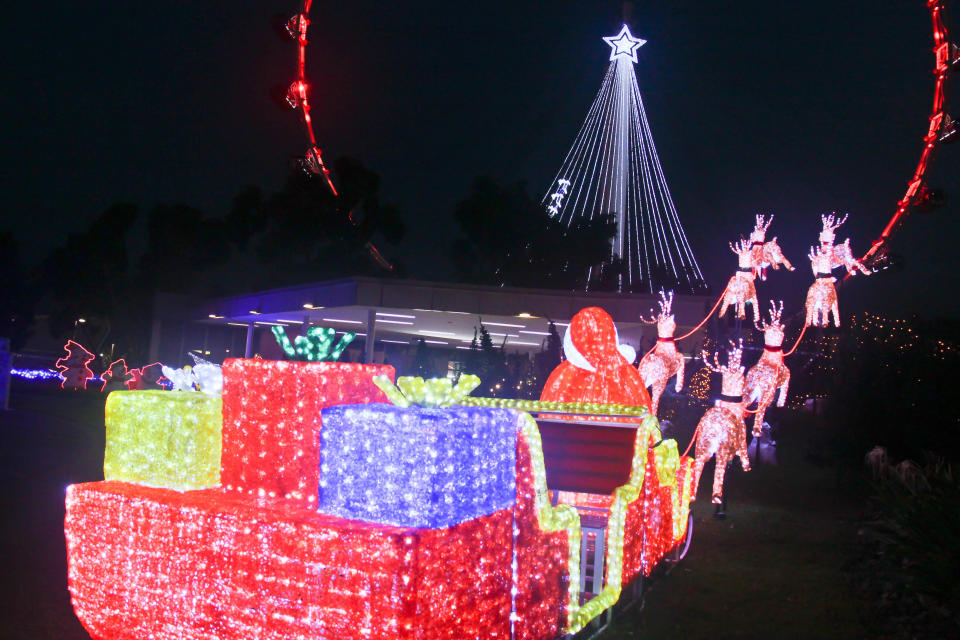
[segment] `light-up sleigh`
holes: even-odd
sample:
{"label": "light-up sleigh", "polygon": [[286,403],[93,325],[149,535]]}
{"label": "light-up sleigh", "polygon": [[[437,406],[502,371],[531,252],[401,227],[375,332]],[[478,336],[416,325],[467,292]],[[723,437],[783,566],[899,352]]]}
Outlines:
{"label": "light-up sleigh", "polygon": [[65,524],[71,597],[78,617],[94,639],[133,639],[446,638],[548,639],[576,633],[613,606],[624,591],[687,541],[692,465],[671,440],[661,440],[656,420],[643,410],[468,398],[459,406],[401,408],[387,403],[372,376],[394,374],[390,366],[229,360],[225,363],[223,397],[185,392],[116,392],[108,398],[105,480],[68,487]]}

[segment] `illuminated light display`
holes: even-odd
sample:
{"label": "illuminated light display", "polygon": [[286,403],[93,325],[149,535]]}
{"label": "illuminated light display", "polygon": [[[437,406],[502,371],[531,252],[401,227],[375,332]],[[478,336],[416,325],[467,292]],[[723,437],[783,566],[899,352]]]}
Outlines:
{"label": "illuminated light display", "polygon": [[756,328],[764,334],[764,350],[758,362],[747,372],[743,391],[748,403],[757,402],[758,406],[754,417],[753,436],[761,436],[765,412],[773,403],[778,390],[777,407],[783,407],[786,401],[790,378],[790,372],[784,362],[783,342],[785,326],[780,322],[783,309],[783,301],[778,307],[772,300],[769,312],[770,322],[755,323]]}
{"label": "illuminated light display", "polygon": [[849,214],[845,214],[841,220],[835,213],[821,215],[822,227],[818,237],[820,244],[832,247],[835,241],[835,231],[849,218]]}
{"label": "illuminated light display", "polygon": [[775,217],[771,214],[768,220],[762,213],[755,216],[755,225],[748,238],[750,242],[751,250],[751,259],[754,266],[754,273],[765,280],[765,268],[770,265],[764,261],[763,254],[766,232]]}
{"label": "illuminated light display", "polygon": [[707,352],[703,352],[703,360],[710,369],[722,375],[722,394],[713,407],[707,410],[697,425],[695,433],[696,447],[693,469],[694,481],[693,492],[696,493],[703,467],[711,457],[715,457],[715,467],[711,502],[722,505],[725,473],[728,464],[736,455],[740,458],[743,469],[749,472],[750,464],[747,449],[745,419],[746,405],[742,399],[745,380],[744,368],[740,366],[742,354],[742,339],[739,344],[731,342],[731,348],[728,352],[728,361],[726,365],[720,365],[716,352],[711,365]]}
{"label": "illuminated light display", "polygon": [[133,379],[133,375],[128,369],[125,360],[122,358],[111,363],[107,369],[100,376],[103,383],[101,387],[101,392],[111,392],[117,390],[127,389],[129,384]]}
{"label": "illuminated light display", "polygon": [[295,337],[292,344],[283,326],[273,326],[271,330],[287,357],[292,360],[313,362],[338,361],[343,352],[356,336],[355,332],[344,332],[339,341],[335,343],[336,330],[331,328],[317,327],[308,328],[305,336],[299,335]]}
{"label": "illuminated light display", "polygon": [[56,361],[55,367],[60,370],[62,378],[61,388],[65,389],[69,388],[77,390],[86,388],[87,381],[94,378],[94,374],[88,366],[95,356],[73,340],[68,340],[64,347],[67,354]]}
{"label": "illuminated light display", "polygon": [[[612,213],[617,224],[617,231],[610,248],[610,255],[621,259],[625,267],[619,286],[620,291],[644,289],[653,292],[660,286],[680,286],[685,291],[701,292],[706,284],[683,228],[658,156],[636,76],[637,50],[645,41],[633,37],[625,24],[619,34],[603,39],[611,48],[610,61],[599,91],[561,165],[543,196],[542,205],[554,219],[569,226],[578,221]],[[560,180],[570,181],[563,195],[561,208],[556,196],[563,188],[557,189]]]}
{"label": "illuminated light display", "polygon": [[512,511],[507,509],[451,528],[432,530],[403,528],[346,520],[269,500],[253,501],[210,489],[180,493],[115,481],[69,486],[65,524],[68,558],[68,582],[77,616],[93,637],[115,640],[247,640],[251,638],[436,639],[470,638],[501,639],[510,636]]}
{"label": "illuminated light display", "polygon": [[[322,176],[334,197],[340,197],[324,163],[321,149],[318,145],[310,112],[309,93],[310,87],[306,77],[306,54],[308,42],[308,29],[311,22],[309,18],[313,0],[301,0],[301,10],[287,21],[286,29],[291,38],[297,42],[297,56],[296,79],[289,85],[285,98],[288,105],[302,114],[302,119],[310,146],[299,163],[303,170],[309,174]],[[375,262],[389,272],[395,268],[380,252],[374,244],[369,240],[364,243],[364,247]],[[346,217],[355,228],[359,223],[351,214]]]}
{"label": "illuminated light display", "polygon": [[306,363],[243,359],[229,359],[224,362],[222,484],[229,490],[270,497],[279,497],[316,505],[319,486],[319,441],[321,437],[321,409],[337,404],[354,404],[386,401],[386,397],[373,381],[375,375],[395,376],[392,366],[337,363]]}
{"label": "illuminated light display", "polygon": [[59,372],[55,372],[47,369],[34,369],[12,368],[11,367],[10,374],[28,380],[62,380],[63,376]]}
{"label": "illuminated light display", "polygon": [[[685,537],[690,503],[693,492],[692,459],[678,455],[675,441],[662,439],[656,419],[638,407],[600,407],[583,403],[560,403],[471,397],[464,401],[473,406],[509,407],[541,414],[550,412],[583,413],[588,415],[619,414],[632,411],[641,417],[636,436],[629,481],[601,500],[610,510],[607,524],[606,577],[602,592],[582,606],[578,606],[579,560],[579,518],[574,507],[563,498],[559,506],[550,507],[540,433],[533,418],[527,413],[523,413],[523,434],[528,446],[518,450],[518,506],[522,498],[521,468],[526,462],[525,452],[530,453],[542,528],[546,531],[569,527],[571,556],[569,560],[570,591],[569,618],[566,633],[575,633],[618,600],[623,586],[641,574],[648,575],[659,561]],[[550,638],[560,634],[553,630],[543,633],[515,637]],[[577,504],[585,499],[577,495],[570,503]],[[575,523],[577,527],[575,540],[572,528]]]}
{"label": "illuminated light display", "polygon": [[[925,199],[923,185],[937,145],[947,142],[950,137],[946,128],[949,124],[945,122],[939,132],[931,126],[922,142],[923,146],[921,154],[908,185],[906,193],[897,203],[894,213],[878,237],[861,259],[861,262],[871,265],[884,259],[888,253],[887,243],[913,209]],[[945,0],[926,0],[931,16],[935,62],[934,72],[936,76],[932,105],[929,117],[931,123],[938,115],[947,112],[947,96],[946,85],[950,68],[957,63],[958,47],[950,41],[945,15]],[[956,125],[952,130],[955,138]]]}
{"label": "illuminated light display", "polygon": [[638,62],[636,50],[647,42],[633,36],[626,24],[623,24],[621,30],[617,35],[603,38],[604,41],[611,47],[610,60],[614,61],[621,58],[628,59],[634,64]]}
{"label": "illuminated light display", "polygon": [[722,303],[719,313],[720,318],[724,316],[728,307],[734,304],[737,318],[743,320],[746,316],[746,306],[751,304],[754,318],[758,318],[758,302],[755,285],[755,274],[751,247],[748,241],[741,239],[736,245],[729,243],[731,251],[738,256],[738,268],[734,275],[730,278],[722,296]]}
{"label": "illuminated light display", "polygon": [[795,269],[783,253],[775,236],[771,241],[766,241],[766,233],[773,220],[773,214],[768,219],[763,215],[756,215],[755,220],[755,225],[749,236],[752,262],[755,276],[759,276],[762,280],[766,280],[766,269],[771,267],[777,271],[782,265],[791,272]]}
{"label": "illuminated light display", "polygon": [[685,358],[677,349],[674,338],[676,327],[675,317],[671,312],[673,297],[672,291],[667,294],[661,289],[659,302],[660,314],[653,317],[653,310],[651,310],[652,319],[648,321],[641,316],[641,321],[647,324],[657,324],[658,341],[652,350],[643,356],[639,365],[639,371],[646,387],[651,387],[651,413],[657,416],[659,400],[670,378],[676,376],[675,390],[679,393],[683,386]]}
{"label": "illuminated light display", "polygon": [[108,396],[105,409],[106,443],[104,458],[104,478],[181,491],[218,486],[220,479],[221,445],[221,397],[187,392],[151,390],[147,391],[114,391]]}
{"label": "illuminated light display", "polygon": [[455,387],[449,378],[434,378],[426,380],[420,377],[414,377],[406,376],[398,378],[396,387],[387,376],[377,376],[373,378],[374,382],[385,394],[392,403],[400,407],[408,407],[413,404],[425,407],[445,407],[461,403],[481,382],[480,378],[471,374],[462,374]]}
{"label": "illuminated light display", "polygon": [[422,407],[404,408],[379,404],[357,406],[340,406],[323,409],[320,486],[318,510],[345,518],[405,526],[436,528],[450,526],[513,506],[516,493],[514,486],[517,414],[509,410],[467,407]]}
{"label": "illuminated light display", "polygon": [[144,390],[162,388],[160,381],[162,377],[162,364],[158,362],[152,364],[129,370],[131,377],[127,383],[128,390]]}
{"label": "illuminated light display", "polygon": [[[95,482],[68,488],[65,525],[69,587],[78,617],[94,638],[192,640],[301,637],[376,638],[552,638],[579,630],[616,601],[624,585],[639,571],[648,572],[685,534],[690,493],[690,459],[678,456],[674,441],[662,441],[657,422],[643,407],[618,407],[464,398],[471,406],[402,408],[388,405],[332,406],[379,393],[372,376],[393,373],[387,366],[228,360],[224,367],[223,487],[182,491],[144,486],[149,480]],[[639,416],[630,480],[611,495],[603,592],[580,606],[580,520],[574,506],[550,504],[540,433],[531,415],[498,408],[506,403],[540,412],[571,411]],[[429,521],[437,506],[459,501],[464,510],[441,517],[442,522],[465,521],[430,529],[371,521],[383,514],[343,517],[321,512],[279,484],[227,488],[226,476],[264,464],[278,480],[301,459],[293,450],[304,445],[296,415],[311,417],[307,441],[322,442],[324,470],[315,465],[313,477],[325,479],[321,494],[338,484],[356,496],[355,506],[374,500],[391,509],[404,500]],[[214,403],[218,397],[198,393],[116,392],[109,397],[140,411],[155,398],[184,403]],[[129,453],[144,444],[141,440],[123,445]],[[165,457],[183,459],[182,450]],[[632,566],[625,568],[628,547]],[[393,498],[388,485],[398,483]]]}
{"label": "illuminated light display", "polygon": [[775,270],[779,269],[781,265],[790,271],[794,271],[795,268],[784,255],[777,241],[776,235],[772,240],[763,243],[761,257],[761,273],[762,279],[765,279],[765,269],[770,266]]}
{"label": "illuminated light display", "polygon": [[564,354],[567,359],[555,368],[546,382],[540,400],[559,402],[589,402],[650,407],[650,398],[639,371],[631,365],[636,355],[631,346],[619,344],[617,331],[612,319],[604,310],[598,307],[589,307],[578,312],[571,320],[564,337]]}
{"label": "illuminated light display", "polygon": [[195,391],[197,388],[197,379],[193,372],[192,367],[186,366],[180,369],[161,365],[161,369],[164,378],[170,381],[173,391]]}
{"label": "illuminated light display", "polygon": [[550,195],[550,204],[546,207],[551,216],[558,214],[571,183],[569,180],[563,179],[557,179],[557,189],[554,193]]}
{"label": "illuminated light display", "polygon": [[213,395],[218,395],[222,393],[223,384],[222,367],[197,356],[194,352],[189,352],[195,363],[192,372],[197,387],[200,392]]}

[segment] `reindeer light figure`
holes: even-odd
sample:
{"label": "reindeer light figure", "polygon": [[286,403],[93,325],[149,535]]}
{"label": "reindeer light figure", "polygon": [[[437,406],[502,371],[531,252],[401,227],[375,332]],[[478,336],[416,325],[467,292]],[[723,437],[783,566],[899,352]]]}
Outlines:
{"label": "reindeer light figure", "polygon": [[640,320],[646,324],[657,324],[658,339],[655,347],[643,357],[639,365],[639,370],[645,386],[651,387],[651,414],[657,415],[659,400],[670,378],[676,375],[675,391],[680,392],[683,385],[685,357],[676,349],[673,335],[676,329],[675,317],[671,312],[674,293],[665,294],[661,289],[659,303],[660,311],[659,315],[654,316],[651,308],[652,319],[647,320],[641,316]]}
{"label": "reindeer light figure", "polygon": [[840,220],[834,213],[821,215],[822,229],[819,235],[820,247],[811,249],[809,256],[815,280],[809,289],[806,302],[806,325],[824,327],[829,325],[828,314],[832,313],[835,326],[840,327],[837,294],[835,284],[836,280],[832,275],[833,269],[843,266],[851,276],[859,272],[869,276],[872,272],[853,256],[849,243],[849,238],[839,245],[835,245],[835,230],[848,219],[849,213]]}
{"label": "reindeer light figure", "polygon": [[821,215],[822,229],[819,235],[820,250],[831,253],[830,270],[843,266],[851,276],[858,271],[866,275],[873,273],[858,260],[853,255],[849,245],[849,238],[839,245],[835,243],[835,231],[849,218],[848,213],[840,220],[836,215],[832,214]]}
{"label": "reindeer light figure", "polygon": [[835,326],[840,327],[838,300],[835,284],[836,280],[832,275],[831,270],[833,252],[831,246],[826,249],[822,247],[812,247],[808,256],[811,262],[811,266],[815,279],[814,283],[809,287],[805,305],[806,309],[805,325],[810,326],[824,327],[829,325],[829,315],[832,314]]}
{"label": "reindeer light figure", "polygon": [[822,225],[822,229],[819,235],[819,241],[822,247],[825,246],[832,248],[835,240],[835,230],[844,223],[848,218],[850,214],[846,214],[841,220],[834,213],[821,215]]}
{"label": "reindeer light figure", "polygon": [[766,233],[774,217],[772,214],[768,219],[763,215],[756,215],[755,220],[755,225],[749,237],[751,252],[751,258],[755,276],[759,275],[761,280],[766,280],[766,268],[771,267],[775,270],[779,269],[781,265],[791,271],[795,269],[783,253],[777,242],[776,237],[769,241],[765,241]]}
{"label": "reindeer light figure", "polygon": [[711,457],[715,456],[715,468],[711,502],[718,505],[723,503],[723,486],[727,464],[736,456],[740,458],[743,469],[749,472],[750,464],[746,443],[745,406],[742,396],[744,385],[744,369],[741,365],[742,339],[739,344],[731,342],[727,365],[721,366],[715,352],[712,364],[706,351],[702,354],[704,362],[710,370],[722,374],[722,394],[713,407],[706,411],[697,426],[697,440],[694,466],[694,495],[697,489],[703,466]]}
{"label": "reindeer light figure", "polygon": [[783,302],[780,302],[779,307],[771,301],[771,307],[769,311],[770,323],[755,324],[756,328],[764,333],[764,350],[759,361],[747,372],[744,393],[747,399],[747,404],[758,402],[752,433],[755,437],[761,435],[765,412],[773,402],[779,388],[780,394],[776,405],[780,407],[785,405],[790,378],[789,369],[785,366],[782,346],[785,326],[781,322]]}
{"label": "reindeer light figure", "polygon": [[737,318],[742,319],[746,317],[745,308],[747,304],[752,305],[754,319],[758,316],[758,301],[754,282],[755,278],[752,256],[752,250],[749,242],[742,239],[735,245],[730,243],[730,248],[738,257],[738,270],[730,279],[723,295],[723,302],[719,314],[720,318],[724,316],[727,309],[731,304],[735,305]]}
{"label": "reindeer light figure", "polygon": [[769,219],[766,219],[764,215],[760,214],[755,216],[755,225],[749,236],[749,240],[751,244],[751,257],[754,267],[755,275],[760,275],[761,279],[765,279],[765,271],[766,265],[763,259],[763,250],[766,232],[772,222],[774,216],[770,215]]}

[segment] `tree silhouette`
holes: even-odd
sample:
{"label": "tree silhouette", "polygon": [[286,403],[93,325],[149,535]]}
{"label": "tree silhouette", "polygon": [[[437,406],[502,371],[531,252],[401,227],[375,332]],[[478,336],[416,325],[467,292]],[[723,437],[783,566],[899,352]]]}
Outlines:
{"label": "tree silhouette", "polygon": [[0,231],[0,336],[9,338],[11,351],[22,347],[29,337],[35,302],[35,295],[20,262],[18,244],[12,233],[8,231]]}
{"label": "tree silhouette", "polygon": [[611,214],[599,216],[593,220],[578,219],[569,227],[549,217],[545,209],[529,197],[522,182],[504,187],[490,177],[478,177],[474,183],[472,193],[457,205],[453,214],[460,226],[460,234],[452,244],[452,258],[460,280],[483,284],[574,289],[585,284],[589,268],[604,261],[609,254],[609,242],[617,230]]}
{"label": "tree silhouette", "polygon": [[[137,207],[132,204],[117,204],[105,209],[86,231],[70,234],[64,244],[52,251],[40,266],[40,284],[52,301],[49,325],[51,335],[57,337],[70,336],[77,327],[77,318],[85,318],[88,333],[97,335],[101,344],[108,338],[125,352],[146,349],[150,310],[150,292],[136,282],[130,268],[127,249],[128,235],[138,215]],[[96,352],[100,344],[91,344]]]}
{"label": "tree silhouette", "polygon": [[138,281],[149,290],[182,293],[191,291],[200,274],[209,267],[226,261],[230,251],[225,223],[221,219],[205,218],[202,211],[183,204],[171,205],[159,205],[150,212],[147,224],[147,247],[140,260]]}
{"label": "tree silhouette", "polygon": [[381,204],[379,197],[379,176],[351,158],[342,158],[333,163],[341,194],[336,198],[323,183],[301,172],[291,173],[281,191],[268,197],[260,209],[259,219],[242,212],[255,207],[252,193],[236,209],[234,220],[246,220],[250,229],[263,228],[256,242],[257,253],[272,286],[351,275],[383,275],[391,272],[384,257],[379,263],[371,243],[378,233],[391,243],[398,243],[405,234],[405,226],[395,207]]}

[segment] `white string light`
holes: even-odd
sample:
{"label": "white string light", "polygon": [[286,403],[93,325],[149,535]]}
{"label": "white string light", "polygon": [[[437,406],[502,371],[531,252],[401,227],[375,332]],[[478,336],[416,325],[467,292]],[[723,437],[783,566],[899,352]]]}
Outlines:
{"label": "white string light", "polygon": [[543,200],[550,215],[569,225],[581,218],[591,219],[612,212],[617,223],[617,234],[611,244],[611,256],[620,257],[626,267],[620,289],[653,291],[662,286],[698,291],[704,287],[704,279],[683,229],[660,162],[641,97],[633,64],[637,63],[637,51],[646,41],[634,37],[625,24],[619,33],[603,39],[611,48],[611,61],[600,88],[575,139]]}

